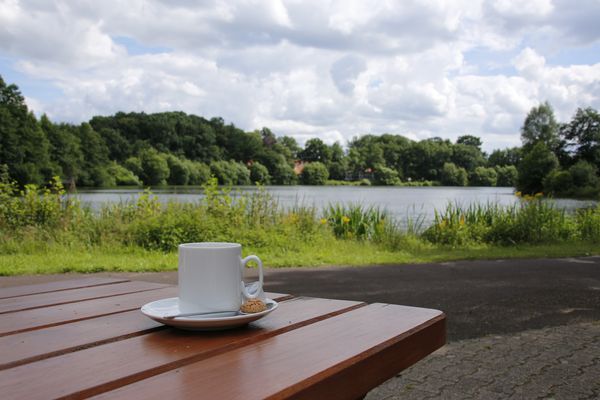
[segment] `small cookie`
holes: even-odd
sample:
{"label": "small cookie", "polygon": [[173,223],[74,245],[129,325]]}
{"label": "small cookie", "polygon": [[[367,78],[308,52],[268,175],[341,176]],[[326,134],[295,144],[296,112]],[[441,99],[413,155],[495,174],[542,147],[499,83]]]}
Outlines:
{"label": "small cookie", "polygon": [[256,313],[261,312],[267,309],[266,305],[262,300],[258,299],[249,299],[241,306],[240,310],[245,313]]}

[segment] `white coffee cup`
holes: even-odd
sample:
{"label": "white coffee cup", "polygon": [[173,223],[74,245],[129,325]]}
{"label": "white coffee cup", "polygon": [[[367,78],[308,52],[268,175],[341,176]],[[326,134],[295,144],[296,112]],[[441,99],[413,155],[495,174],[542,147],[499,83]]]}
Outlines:
{"label": "white coffee cup", "polygon": [[[179,309],[181,313],[196,312],[225,311],[235,311],[239,309],[244,298],[254,298],[262,291],[263,281],[263,269],[262,262],[256,255],[251,255],[242,259],[241,254],[242,246],[237,243],[215,242],[202,242],[200,243],[187,243],[179,245],[178,250]],[[258,287],[250,294],[243,281],[243,269],[249,261],[254,261],[258,264],[259,274]]]}

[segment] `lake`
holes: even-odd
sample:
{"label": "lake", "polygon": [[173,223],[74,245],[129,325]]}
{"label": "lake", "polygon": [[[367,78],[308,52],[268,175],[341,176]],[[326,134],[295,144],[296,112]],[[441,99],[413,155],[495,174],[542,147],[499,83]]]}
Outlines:
{"label": "lake", "polygon": [[[401,222],[411,219],[415,221],[420,220],[426,224],[434,219],[434,210],[443,210],[449,204],[457,204],[465,207],[474,204],[488,204],[511,205],[520,201],[514,194],[514,189],[510,187],[382,187],[357,186],[268,186],[264,188],[276,198],[281,206],[308,205],[322,209],[332,203],[359,203],[365,206],[375,206],[385,209]],[[103,203],[135,201],[144,191],[139,188],[112,188],[110,189],[80,189],[73,195],[93,208],[100,208]],[[203,196],[201,187],[184,186],[174,187],[152,187],[152,193],[162,202],[175,201],[193,202],[198,201]],[[597,202],[568,199],[551,199],[557,206],[571,211],[579,208],[593,206]],[[258,190],[253,186],[235,186],[232,192],[248,193]]]}

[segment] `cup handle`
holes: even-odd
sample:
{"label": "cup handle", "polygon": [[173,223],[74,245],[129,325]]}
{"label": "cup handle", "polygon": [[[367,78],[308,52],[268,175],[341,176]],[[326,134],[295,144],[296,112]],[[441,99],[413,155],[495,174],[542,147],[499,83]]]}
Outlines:
{"label": "cup handle", "polygon": [[243,281],[241,283],[242,292],[244,296],[248,299],[252,299],[257,298],[262,290],[263,286],[263,266],[262,261],[256,255],[251,255],[244,258],[241,263],[242,272],[246,265],[250,261],[254,261],[258,264],[259,274],[259,286],[258,290],[256,290],[255,294],[250,294]]}

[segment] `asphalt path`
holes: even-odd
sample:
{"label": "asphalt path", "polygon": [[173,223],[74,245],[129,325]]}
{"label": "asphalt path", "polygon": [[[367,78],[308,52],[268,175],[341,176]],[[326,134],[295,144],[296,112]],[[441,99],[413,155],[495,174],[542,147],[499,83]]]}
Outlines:
{"label": "asphalt path", "polygon": [[[265,276],[265,290],[270,291],[305,296],[400,304],[443,310],[447,316],[449,341],[522,331],[547,327],[600,320],[600,256],[557,259],[465,261],[432,264],[280,269],[267,269]],[[104,273],[99,275],[177,284],[176,272],[159,273]],[[75,278],[73,274],[63,275],[7,277],[0,278],[0,287]]]}
{"label": "asphalt path", "polygon": [[528,330],[577,322],[600,320],[600,257],[584,258],[480,261],[466,261],[435,264],[380,266],[345,268],[307,269],[272,271],[266,277],[266,289],[273,291],[291,293],[299,295],[400,304],[438,309],[444,311],[447,316],[449,341]]}

